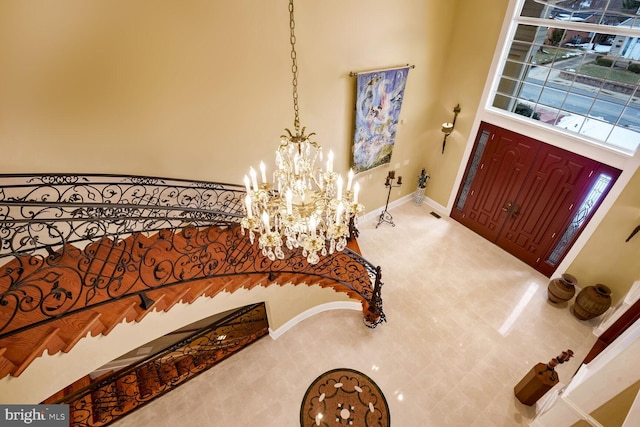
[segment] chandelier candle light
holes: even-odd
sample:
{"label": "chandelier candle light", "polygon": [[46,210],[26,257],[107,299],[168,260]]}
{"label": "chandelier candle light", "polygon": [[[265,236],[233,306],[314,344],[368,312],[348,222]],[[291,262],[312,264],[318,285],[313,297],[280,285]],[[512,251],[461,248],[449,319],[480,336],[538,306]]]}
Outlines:
{"label": "chandelier candle light", "polygon": [[267,169],[264,163],[260,163],[260,184],[255,169],[250,168],[249,176],[243,177],[247,195],[245,199],[246,217],[241,220],[243,231],[248,230],[252,244],[258,234],[258,244],[263,254],[271,260],[284,259],[283,244],[290,250],[300,247],[309,264],[316,264],[324,256],[345,249],[356,216],[365,209],[358,201],[360,183],[354,182],[354,172],[350,170],[345,184],[341,175],[333,170],[334,152],[329,151],[326,162],[326,171],[316,166],[316,161],[323,162],[322,146],[311,140],[315,133],[306,134],[304,127],[300,130],[297,84],[298,67],[295,46],[293,0],[289,0],[291,57],[292,62],[294,114],[294,133],[286,129],[276,153],[275,166],[271,183],[267,179]]}

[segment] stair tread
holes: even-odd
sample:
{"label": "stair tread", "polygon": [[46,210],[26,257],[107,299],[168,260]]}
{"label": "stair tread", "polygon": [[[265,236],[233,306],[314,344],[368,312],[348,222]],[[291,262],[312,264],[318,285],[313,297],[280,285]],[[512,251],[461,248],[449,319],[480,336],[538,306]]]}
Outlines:
{"label": "stair tread", "polygon": [[108,335],[116,326],[125,321],[129,322],[134,321],[138,314],[135,309],[138,302],[135,298],[128,298],[126,299],[120,300],[107,305],[96,308],[102,315],[103,322],[106,328],[102,335]]}
{"label": "stair tread", "polygon": [[138,406],[138,401],[137,397],[140,395],[140,391],[138,387],[137,375],[135,373],[131,373],[120,378],[116,382],[116,387],[119,395],[122,401],[123,407],[122,409],[125,413]]}
{"label": "stair tread", "polygon": [[95,336],[105,330],[104,324],[100,321],[101,313],[88,311],[56,320],[53,324],[60,329],[58,334],[63,341],[65,341],[66,345],[62,352],[69,352],[80,340],[88,335]]}
{"label": "stair tread", "polygon": [[58,336],[59,329],[42,326],[41,328],[34,328],[40,331],[36,334],[34,330],[30,330],[28,334],[21,334],[13,337],[11,347],[9,347],[4,356],[16,365],[16,369],[10,374],[14,376],[19,376],[35,358],[40,357],[46,351],[51,355],[55,354],[63,349],[66,344]]}
{"label": "stair tread", "polygon": [[163,310],[168,311],[175,305],[182,301],[186,303],[190,303],[194,300],[188,298],[188,294],[190,293],[191,289],[190,287],[185,287],[185,288],[176,293],[173,297],[168,299]]}
{"label": "stair tread", "polygon": [[68,395],[72,394],[81,389],[87,386],[91,383],[91,378],[87,375],[85,375],[71,384],[65,388],[65,394]]}
{"label": "stair tread", "polygon": [[11,361],[2,356],[1,358],[0,356],[0,377],[4,377],[10,374],[15,371],[16,367],[16,365]]}
{"label": "stair tread", "polygon": [[149,366],[145,365],[137,369],[136,371],[138,386],[142,398],[148,397],[158,392],[161,387],[160,377],[159,379],[158,373],[154,366]]}
{"label": "stair tread", "polygon": [[180,376],[181,375],[186,375],[192,372],[195,367],[194,358],[188,355],[178,357],[174,360],[174,364]]}
{"label": "stair tread", "polygon": [[173,362],[169,360],[158,363],[157,369],[159,374],[159,378],[164,384],[168,384],[174,382],[179,375],[177,368]]}
{"label": "stair tread", "polygon": [[64,389],[62,389],[52,395],[46,399],[42,401],[42,404],[53,404],[55,403],[64,397],[66,393]]}

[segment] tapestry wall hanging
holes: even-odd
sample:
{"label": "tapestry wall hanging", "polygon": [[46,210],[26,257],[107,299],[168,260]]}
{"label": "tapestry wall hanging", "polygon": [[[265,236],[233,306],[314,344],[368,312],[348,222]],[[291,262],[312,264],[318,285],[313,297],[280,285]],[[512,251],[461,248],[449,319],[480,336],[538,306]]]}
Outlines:
{"label": "tapestry wall hanging", "polygon": [[353,168],[356,173],[365,171],[386,164],[390,163],[402,104],[406,80],[410,66],[405,67],[357,74],[357,88],[355,130],[353,152]]}

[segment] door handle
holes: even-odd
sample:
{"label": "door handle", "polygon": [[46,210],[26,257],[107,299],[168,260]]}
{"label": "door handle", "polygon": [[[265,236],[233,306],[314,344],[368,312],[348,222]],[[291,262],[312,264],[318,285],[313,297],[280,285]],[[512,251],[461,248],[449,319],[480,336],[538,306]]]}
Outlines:
{"label": "door handle", "polygon": [[517,217],[519,213],[520,207],[519,205],[515,204],[514,203],[511,211],[510,214],[513,217]]}
{"label": "door handle", "polygon": [[519,214],[520,206],[516,204],[511,201],[506,201],[502,209],[502,211],[507,212],[508,216],[515,217]]}

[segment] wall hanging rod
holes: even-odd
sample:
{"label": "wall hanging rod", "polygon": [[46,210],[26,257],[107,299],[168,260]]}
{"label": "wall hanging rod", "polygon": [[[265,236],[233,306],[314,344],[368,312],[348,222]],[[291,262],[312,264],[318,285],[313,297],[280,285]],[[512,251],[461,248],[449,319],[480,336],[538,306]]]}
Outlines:
{"label": "wall hanging rod", "polygon": [[350,78],[356,76],[360,74],[366,74],[375,72],[379,72],[393,70],[408,67],[412,69],[415,68],[415,65],[411,65],[407,64],[406,65],[391,67],[382,69],[378,69],[367,71],[363,71],[357,72],[351,71],[349,74]]}

